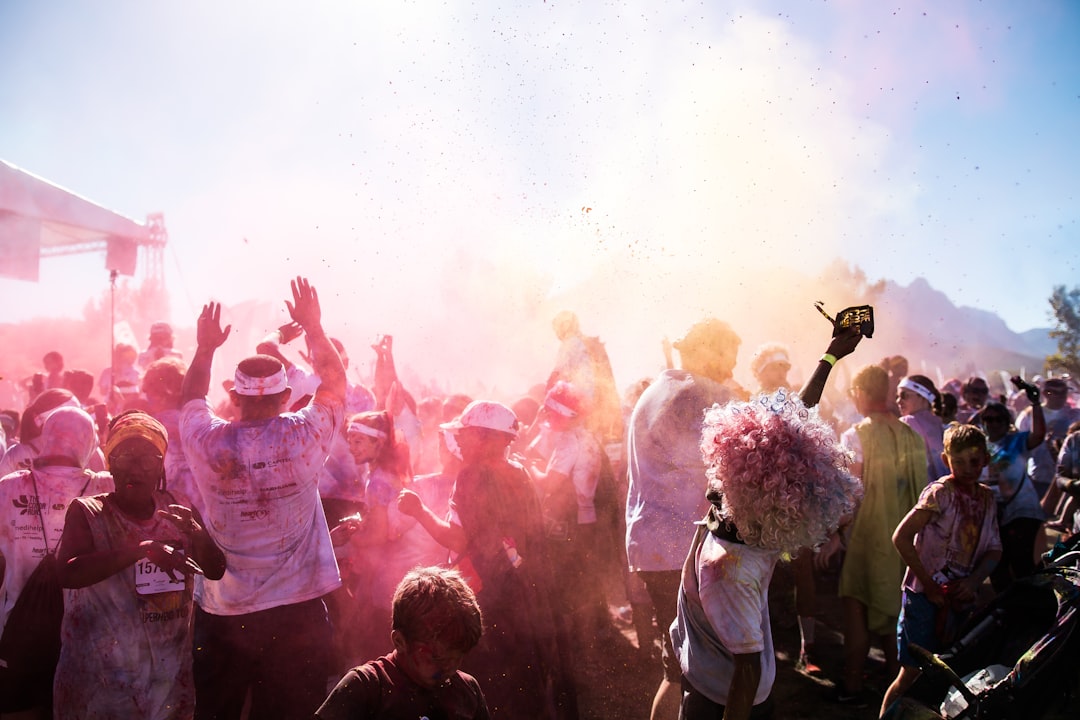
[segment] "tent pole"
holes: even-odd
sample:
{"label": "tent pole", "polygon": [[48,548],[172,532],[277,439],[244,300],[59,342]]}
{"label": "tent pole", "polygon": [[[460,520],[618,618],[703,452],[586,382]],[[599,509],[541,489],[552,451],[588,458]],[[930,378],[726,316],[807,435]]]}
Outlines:
{"label": "tent pole", "polygon": [[[110,280],[110,349],[109,353],[110,371],[110,383],[114,382],[112,375],[114,371],[115,359],[115,296],[116,284],[118,276],[118,270],[112,269],[109,276]],[[108,391],[112,393],[112,386]],[[108,403],[108,397],[104,400]]]}

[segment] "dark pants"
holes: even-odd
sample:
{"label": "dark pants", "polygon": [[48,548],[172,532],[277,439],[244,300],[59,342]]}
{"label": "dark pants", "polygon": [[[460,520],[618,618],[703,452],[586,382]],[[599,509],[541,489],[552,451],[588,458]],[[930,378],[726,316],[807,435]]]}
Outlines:
{"label": "dark pants", "polygon": [[638,571],[638,575],[645,585],[649,596],[652,602],[658,629],[662,643],[662,660],[665,679],[677,684],[681,679],[681,667],[674,653],[670,636],[670,628],[677,615],[678,597],[681,580],[681,569],[670,571]]}
{"label": "dark pants", "polygon": [[[683,697],[680,708],[679,720],[723,720],[726,707],[712,701],[700,693],[688,682],[683,677],[682,682]],[[770,695],[763,703],[753,706],[750,715],[751,720],[771,720],[774,713],[774,704]]]}
{"label": "dark pants", "polygon": [[322,598],[237,616],[210,615],[196,605],[194,624],[194,678],[196,690],[195,720],[228,720],[239,718],[249,689],[251,693],[250,717],[263,719],[310,718],[326,697],[332,647],[331,631],[326,608]]}

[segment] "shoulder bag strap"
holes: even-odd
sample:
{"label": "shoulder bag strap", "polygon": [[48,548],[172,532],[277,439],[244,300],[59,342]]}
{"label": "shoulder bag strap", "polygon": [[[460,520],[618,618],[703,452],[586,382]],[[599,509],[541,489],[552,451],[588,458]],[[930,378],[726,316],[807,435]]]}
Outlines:
{"label": "shoulder bag strap", "polygon": [[84,496],[86,490],[94,476],[93,472],[89,470],[83,470],[86,475],[86,480],[77,497]]}
{"label": "shoulder bag strap", "polygon": [[33,469],[30,469],[30,475],[34,490],[35,503],[40,522],[41,522],[41,529],[43,536],[43,540],[45,544],[46,555],[50,555],[56,550],[50,550],[47,538],[46,530],[41,507],[41,498],[36,483],[36,478]]}

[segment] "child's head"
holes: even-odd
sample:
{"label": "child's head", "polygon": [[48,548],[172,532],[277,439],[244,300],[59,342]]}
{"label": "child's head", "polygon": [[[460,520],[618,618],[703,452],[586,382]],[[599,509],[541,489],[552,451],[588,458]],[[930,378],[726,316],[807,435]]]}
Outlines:
{"label": "child's head", "polygon": [[942,456],[952,473],[955,480],[976,482],[988,459],[986,435],[977,426],[966,424],[949,426],[944,433],[944,450]]}
{"label": "child's head", "polygon": [[859,369],[851,380],[851,387],[854,392],[857,406],[860,401],[860,396],[864,404],[879,405],[887,402],[889,391],[889,377],[887,371],[877,365],[866,365]]}
{"label": "child's head", "polygon": [[395,591],[392,607],[392,635],[399,666],[412,680],[425,687],[436,687],[446,682],[458,669],[464,656],[478,644],[482,633],[482,615],[474,593],[456,571],[437,567],[415,568],[406,575]]}

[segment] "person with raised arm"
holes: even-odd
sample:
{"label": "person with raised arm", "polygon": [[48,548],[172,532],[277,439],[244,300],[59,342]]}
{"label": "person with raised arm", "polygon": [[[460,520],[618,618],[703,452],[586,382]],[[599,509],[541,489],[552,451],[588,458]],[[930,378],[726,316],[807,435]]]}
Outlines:
{"label": "person with raised arm", "polygon": [[834,336],[800,397],[781,388],[744,402],[715,403],[705,412],[699,449],[706,465],[708,510],[697,526],[678,586],[676,618],[670,629],[672,647],[681,672],[681,720],[772,718],[775,713],[771,695],[776,669],[769,611],[768,587],[780,554],[821,545],[841,521],[852,514],[863,490],[847,467],[847,456],[827,422],[813,408],[817,403],[833,365],[855,348],[861,337],[855,329],[846,329]]}
{"label": "person with raised arm", "polygon": [[321,325],[321,309],[317,292],[307,279],[298,276],[291,284],[292,301],[285,302],[292,319],[305,330],[312,352],[312,361],[321,383],[307,405],[292,413],[285,409],[290,392],[284,367],[278,359],[263,354],[245,358],[236,366],[231,394],[241,418],[232,423],[215,416],[206,400],[214,352],[227,340],[231,326],[221,327],[221,305],[210,302],[198,318],[196,352],[184,380],[180,428],[185,451],[203,500],[206,529],[225,555],[228,567],[220,581],[196,577],[195,646],[196,718],[239,718],[250,691],[250,717],[271,718],[310,717],[325,697],[327,677],[331,673],[332,637],[324,597],[342,584],[318,490],[318,473],[328,456],[331,442],[344,423],[345,367]]}

